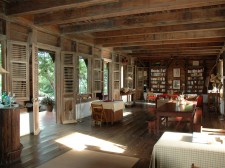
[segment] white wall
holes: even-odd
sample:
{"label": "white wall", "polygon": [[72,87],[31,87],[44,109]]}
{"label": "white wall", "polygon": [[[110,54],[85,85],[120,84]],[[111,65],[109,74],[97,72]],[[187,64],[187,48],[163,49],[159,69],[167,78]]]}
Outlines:
{"label": "white wall", "polygon": [[[76,104],[76,119],[80,119],[86,117],[91,116],[91,103],[94,101],[89,101],[91,102],[84,102]],[[98,101],[97,99],[96,101]]]}
{"label": "white wall", "polygon": [[32,133],[33,131],[33,113],[24,112],[20,114],[20,136],[26,135]]}

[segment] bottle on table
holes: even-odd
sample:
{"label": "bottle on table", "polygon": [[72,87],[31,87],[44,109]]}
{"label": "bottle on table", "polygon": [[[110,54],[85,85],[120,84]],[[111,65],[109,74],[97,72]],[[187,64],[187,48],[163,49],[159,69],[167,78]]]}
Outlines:
{"label": "bottle on table", "polygon": [[6,103],[6,98],[7,96],[6,91],[3,91],[2,94],[2,104],[5,105]]}
{"label": "bottle on table", "polygon": [[15,104],[16,100],[15,97],[15,93],[13,93],[10,99],[11,103],[11,104]]}
{"label": "bottle on table", "polygon": [[8,102],[5,104],[10,105],[11,105],[11,92],[8,92],[8,94],[6,98],[6,102]]}

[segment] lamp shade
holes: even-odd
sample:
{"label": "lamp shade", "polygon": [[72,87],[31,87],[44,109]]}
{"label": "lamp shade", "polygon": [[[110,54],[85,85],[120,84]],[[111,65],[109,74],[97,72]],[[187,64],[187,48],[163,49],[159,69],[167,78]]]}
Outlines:
{"label": "lamp shade", "polygon": [[129,81],[133,80],[130,76],[126,78],[128,79],[127,80]]}
{"label": "lamp shade", "polygon": [[1,74],[10,73],[4,69],[5,68],[0,67],[0,74]]}

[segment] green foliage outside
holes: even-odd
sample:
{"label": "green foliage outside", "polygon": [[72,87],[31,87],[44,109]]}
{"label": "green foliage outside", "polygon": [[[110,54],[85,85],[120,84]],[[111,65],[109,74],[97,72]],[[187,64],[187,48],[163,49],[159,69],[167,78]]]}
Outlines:
{"label": "green foliage outside", "polygon": [[104,65],[104,94],[108,94],[108,72],[109,74],[108,69],[108,65],[106,62]]}
{"label": "green foliage outside", "polygon": [[[54,74],[54,63],[49,53],[40,51],[38,53],[39,68],[38,72],[39,78],[39,96],[45,96],[47,95],[51,97],[54,97],[54,89],[55,85]],[[82,57],[80,57],[79,62],[79,93],[87,93],[88,91],[88,66],[85,61]],[[108,92],[108,68],[106,63],[104,66],[104,84],[105,82],[104,89],[104,93],[107,94]]]}
{"label": "green foliage outside", "polygon": [[38,53],[39,69],[38,67],[39,83],[39,96],[42,96],[47,95],[53,97],[54,95],[54,89],[55,85],[54,81],[54,64],[52,59],[49,53],[40,51]]}
{"label": "green foliage outside", "polygon": [[88,92],[87,87],[88,89],[88,77],[87,70],[88,72],[87,66],[83,58],[80,57],[79,62],[79,93],[86,93]]}
{"label": "green foliage outside", "polygon": [[[2,65],[2,48],[1,47],[2,47],[0,43],[0,65],[1,67]],[[0,95],[2,92],[2,74],[0,77]]]}

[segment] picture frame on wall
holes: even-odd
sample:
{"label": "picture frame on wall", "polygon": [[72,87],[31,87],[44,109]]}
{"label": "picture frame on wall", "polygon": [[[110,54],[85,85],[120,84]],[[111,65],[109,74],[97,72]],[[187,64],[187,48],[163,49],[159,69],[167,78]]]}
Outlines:
{"label": "picture frame on wall", "polygon": [[173,80],[173,89],[180,89],[180,80]]}
{"label": "picture frame on wall", "polygon": [[180,77],[180,68],[174,68],[173,71],[173,77]]}

